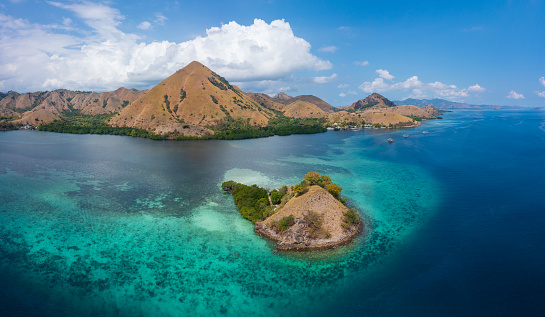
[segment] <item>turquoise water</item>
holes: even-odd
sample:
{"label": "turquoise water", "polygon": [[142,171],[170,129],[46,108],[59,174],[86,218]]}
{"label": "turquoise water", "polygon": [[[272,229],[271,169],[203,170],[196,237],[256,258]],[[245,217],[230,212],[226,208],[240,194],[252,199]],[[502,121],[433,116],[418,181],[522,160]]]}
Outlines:
{"label": "turquoise water", "polygon": [[[415,295],[438,294],[436,283],[415,282],[415,291],[408,291],[410,276],[426,274],[431,281],[445,278],[445,260],[433,261],[442,248],[447,249],[465,242],[449,223],[459,223],[448,217],[465,215],[488,207],[496,216],[511,213],[511,205],[499,209],[470,195],[482,185],[507,193],[507,184],[487,183],[494,170],[487,174],[471,167],[481,167],[479,157],[484,158],[489,169],[495,165],[510,176],[503,180],[513,185],[512,175],[529,173],[503,156],[492,162],[486,155],[502,149],[499,144],[484,143],[491,149],[480,152],[483,143],[471,145],[471,131],[496,127],[501,113],[460,112],[432,122],[425,122],[423,128],[392,132],[378,131],[337,132],[239,141],[170,142],[114,136],[58,134],[32,131],[0,132],[0,272],[1,306],[8,316],[57,316],[61,315],[102,316],[260,315],[275,316],[350,314],[380,315],[419,312],[422,302],[410,298]],[[359,208],[367,229],[353,244],[331,251],[300,254],[285,253],[273,254],[274,245],[254,234],[252,224],[240,217],[231,196],[221,192],[220,183],[229,179],[270,188],[297,182],[310,170],[330,175],[342,188],[351,206]],[[531,129],[540,145],[545,143],[542,112],[516,114],[520,117],[525,137]],[[435,229],[443,234],[430,246],[428,237]],[[534,145],[517,144],[529,156],[543,157],[529,151]],[[445,312],[450,303],[430,308],[429,313]],[[533,184],[544,173],[541,169],[531,175]],[[532,209],[543,207],[541,200],[533,199]],[[452,208],[452,199],[463,202],[460,209]],[[528,257],[537,266],[543,260]],[[505,120],[513,121],[513,114],[505,114]],[[390,145],[385,140],[390,137],[396,140]],[[420,133],[425,129],[431,132],[427,136]]]}

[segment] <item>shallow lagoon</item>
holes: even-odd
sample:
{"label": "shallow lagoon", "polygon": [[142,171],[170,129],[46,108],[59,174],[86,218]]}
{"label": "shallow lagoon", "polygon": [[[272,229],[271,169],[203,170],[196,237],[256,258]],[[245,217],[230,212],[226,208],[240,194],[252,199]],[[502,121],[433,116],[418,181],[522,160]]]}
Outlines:
{"label": "shallow lagoon", "polygon": [[[540,227],[545,224],[545,203],[538,193],[543,191],[545,139],[542,111],[511,112],[465,111],[445,115],[447,119],[425,122],[424,127],[401,131],[346,131],[235,141],[169,142],[114,136],[57,134],[31,131],[0,132],[0,263],[1,307],[11,315],[103,315],[107,316],[236,315],[324,315],[339,314],[399,315],[516,312],[535,312],[544,306],[535,300],[544,294],[543,281],[544,247],[539,243]],[[309,170],[330,175],[344,190],[350,204],[364,213],[367,230],[354,244],[331,251],[302,254],[273,254],[274,245],[253,234],[253,225],[239,216],[231,196],[221,193],[220,183],[229,179],[272,188],[297,182]],[[502,296],[510,296],[511,302],[502,301]]]}

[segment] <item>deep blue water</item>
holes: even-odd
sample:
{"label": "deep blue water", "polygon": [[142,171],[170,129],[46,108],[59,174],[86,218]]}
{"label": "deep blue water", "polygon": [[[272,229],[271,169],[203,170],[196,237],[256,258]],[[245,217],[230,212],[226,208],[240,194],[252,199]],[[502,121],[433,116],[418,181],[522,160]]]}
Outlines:
{"label": "deep blue water", "polygon": [[[3,316],[113,316],[242,315],[357,315],[378,316],[541,315],[545,308],[545,112],[534,110],[518,111],[459,111],[446,114],[443,120],[428,121],[418,128],[396,131],[343,131],[239,141],[166,142],[115,136],[57,134],[32,131],[0,132],[0,310]],[[218,184],[227,179],[270,187],[296,183],[309,170],[330,175],[364,218],[367,230],[354,244],[331,251],[302,254],[272,254],[273,245],[253,234],[252,225],[239,216],[230,196],[222,193]]]}

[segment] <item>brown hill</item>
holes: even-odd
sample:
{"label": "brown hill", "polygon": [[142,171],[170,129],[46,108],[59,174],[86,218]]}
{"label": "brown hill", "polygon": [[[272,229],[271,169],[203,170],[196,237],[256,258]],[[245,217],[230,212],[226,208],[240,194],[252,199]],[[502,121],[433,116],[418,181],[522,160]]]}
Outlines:
{"label": "brown hill", "polygon": [[423,110],[429,114],[435,116],[435,117],[443,115],[444,114],[431,105],[429,105],[423,108]]}
{"label": "brown hill", "polygon": [[215,126],[219,121],[234,118],[240,118],[253,125],[267,125],[269,118],[275,116],[273,112],[259,104],[241,91],[238,87],[230,85],[226,80],[198,62],[192,62],[169,77],[151,89],[143,96],[125,108],[109,122],[115,126],[125,126],[144,129],[150,129],[156,133],[168,133],[177,131],[184,135],[200,135],[213,132],[203,127]]}
{"label": "brown hill", "polygon": [[19,118],[15,123],[22,124],[38,125],[50,122],[61,117],[62,113],[78,113],[90,115],[115,113],[131,102],[143,95],[147,91],[140,91],[133,89],[120,88],[112,92],[95,93],[97,92],[83,92],[61,89],[48,92],[39,92],[19,94],[11,91],[6,94],[0,94],[0,115],[5,116],[13,116]]}
{"label": "brown hill", "polygon": [[394,112],[400,114],[404,116],[414,116],[427,119],[436,119],[436,117],[435,116],[424,109],[414,105],[402,105],[400,106],[381,109],[381,111],[388,112]]}
{"label": "brown hill", "polygon": [[394,107],[395,105],[394,103],[381,95],[377,93],[374,93],[363,99],[359,100],[347,108],[349,109],[360,110],[364,110],[370,108],[376,109],[381,108]]}
{"label": "brown hill", "polygon": [[259,104],[267,108],[272,109],[279,111],[283,110],[286,104],[286,101],[281,100],[273,98],[266,94],[262,93],[246,93],[246,95],[253,99],[255,101]]}
{"label": "brown hill", "polygon": [[321,109],[326,112],[333,112],[337,111],[337,109],[328,103],[321,99],[315,96],[311,95],[300,95],[302,96],[298,96],[291,99],[290,102],[295,101],[304,101],[315,105]]}
{"label": "brown hill", "polygon": [[383,110],[377,111],[370,110],[363,112],[362,118],[366,123],[377,124],[384,126],[404,127],[419,126],[420,122],[394,112],[386,112]]}
{"label": "brown hill", "polygon": [[304,101],[296,101],[291,103],[284,107],[284,115],[288,117],[299,118],[322,118],[327,116],[327,113],[315,105]]}
{"label": "brown hill", "polygon": [[280,92],[273,97],[271,98],[283,101],[287,101],[293,98],[294,97],[290,96],[283,92]]}
{"label": "brown hill", "polygon": [[311,95],[302,95],[295,97],[288,96],[284,93],[280,93],[272,97],[262,93],[246,93],[249,95],[258,103],[263,103],[266,107],[281,111],[285,110],[284,108],[291,103],[298,101],[302,101],[313,104],[320,108],[322,110],[326,112],[334,112],[338,110],[338,109],[321,99],[315,96]]}
{"label": "brown hill", "polygon": [[[360,231],[362,227],[361,220],[357,226],[350,227],[347,231],[343,226],[344,213],[350,209],[336,199],[327,191],[319,186],[315,185],[310,187],[308,192],[298,197],[293,197],[281,208],[274,214],[263,221],[256,223],[254,230],[259,234],[278,243],[277,250],[298,250],[321,249],[333,247],[350,242]],[[311,211],[322,217],[322,226],[321,231],[326,234],[313,237],[309,229],[309,222],[308,217]],[[295,220],[295,224],[285,231],[278,233],[271,227],[271,222],[278,222],[283,218],[292,215]]]}

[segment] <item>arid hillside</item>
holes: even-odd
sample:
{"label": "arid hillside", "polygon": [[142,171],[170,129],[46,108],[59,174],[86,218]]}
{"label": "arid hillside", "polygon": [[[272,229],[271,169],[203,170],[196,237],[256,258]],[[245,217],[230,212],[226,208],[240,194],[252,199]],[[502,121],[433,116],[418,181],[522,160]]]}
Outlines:
{"label": "arid hillside", "polygon": [[156,133],[164,133],[188,130],[192,131],[192,135],[212,132],[205,127],[215,126],[218,122],[232,118],[240,118],[252,125],[263,126],[275,115],[272,111],[261,105],[241,91],[238,87],[230,85],[226,80],[198,62],[192,62],[151,89],[143,96],[125,108],[109,122],[115,126],[125,126],[149,130],[150,129]]}
{"label": "arid hillside", "polygon": [[101,93],[73,91],[62,89],[46,92],[39,92],[19,94],[11,91],[4,94],[0,92],[0,115],[7,117],[16,117],[14,123],[36,125],[46,124],[56,119],[58,119],[64,114],[69,114],[78,113],[86,115],[111,114],[119,111],[126,106],[146,93],[146,90],[140,91],[133,89],[120,88],[112,92],[105,92]]}

